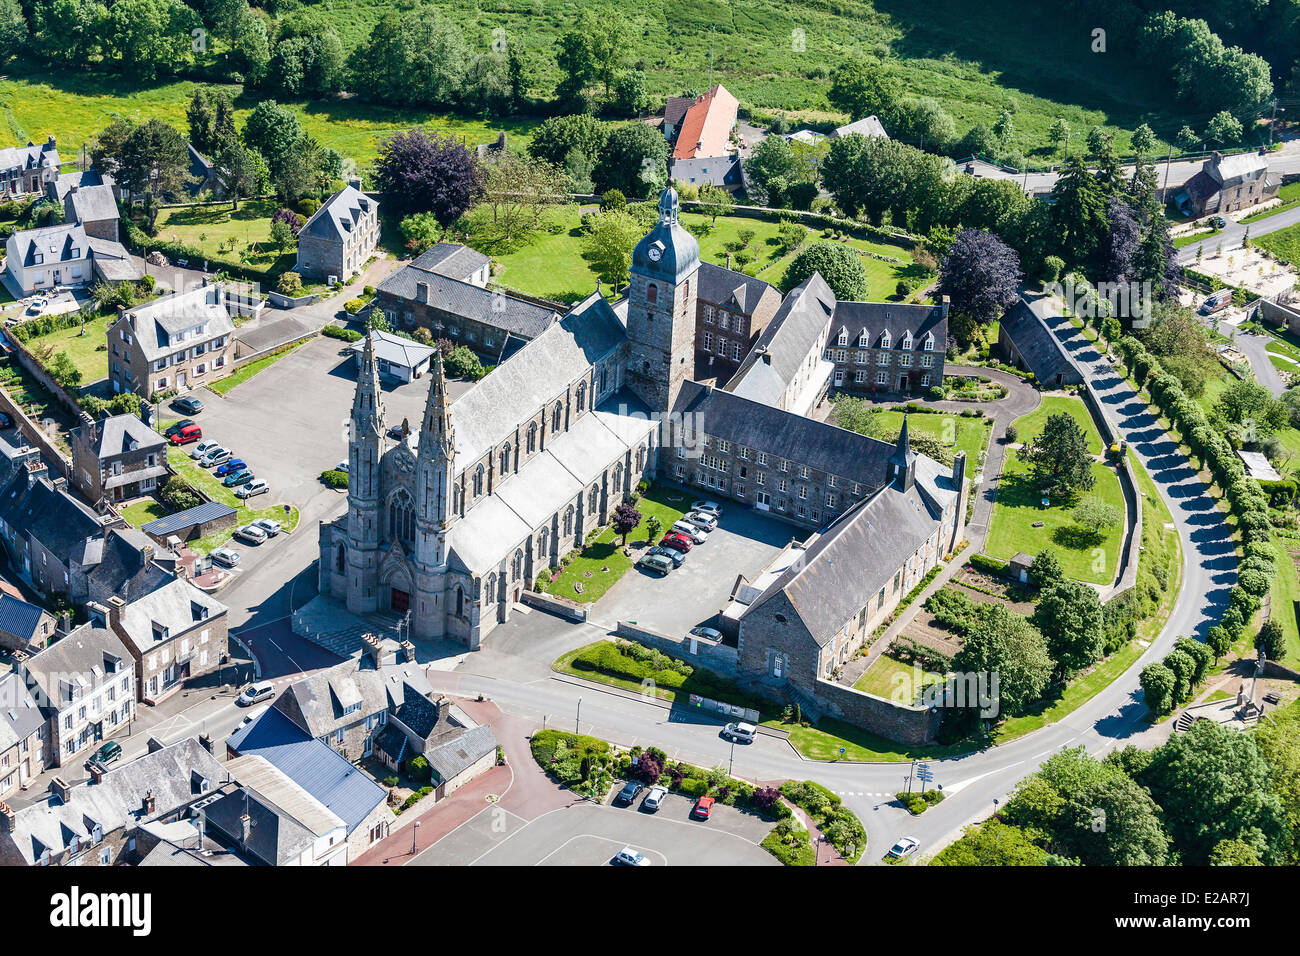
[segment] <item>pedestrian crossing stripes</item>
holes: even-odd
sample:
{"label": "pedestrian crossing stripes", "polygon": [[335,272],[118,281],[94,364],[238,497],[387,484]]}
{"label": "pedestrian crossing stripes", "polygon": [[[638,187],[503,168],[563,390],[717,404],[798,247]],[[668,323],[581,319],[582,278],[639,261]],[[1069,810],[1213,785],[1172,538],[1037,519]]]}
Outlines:
{"label": "pedestrian crossing stripes", "polygon": [[838,795],[844,797],[891,797],[895,795],[891,793],[856,792],[848,791],[833,791]]}

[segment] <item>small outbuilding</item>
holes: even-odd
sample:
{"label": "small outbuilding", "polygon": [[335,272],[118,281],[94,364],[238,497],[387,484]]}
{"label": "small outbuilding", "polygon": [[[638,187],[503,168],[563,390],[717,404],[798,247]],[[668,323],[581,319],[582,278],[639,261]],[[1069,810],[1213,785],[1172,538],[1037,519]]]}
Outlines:
{"label": "small outbuilding", "polygon": [[[370,333],[373,338],[377,369],[382,376],[402,382],[409,382],[423,376],[429,369],[436,349],[408,338],[376,330]],[[364,338],[352,344],[351,349],[356,358],[359,370],[366,341]]]}

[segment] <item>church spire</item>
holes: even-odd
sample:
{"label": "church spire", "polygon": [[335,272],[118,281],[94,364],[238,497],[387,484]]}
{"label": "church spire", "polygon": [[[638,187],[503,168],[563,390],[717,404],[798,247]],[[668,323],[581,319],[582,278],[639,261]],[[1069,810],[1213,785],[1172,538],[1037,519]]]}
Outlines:
{"label": "church spire", "polygon": [[439,456],[448,461],[452,460],[454,452],[454,432],[450,416],[450,404],[446,382],[443,358],[440,349],[436,354],[419,440],[419,453],[422,458]]}
{"label": "church spire", "polygon": [[357,384],[352,409],[353,439],[360,439],[370,434],[383,435],[383,406],[374,347],[373,333],[367,335],[365,347],[362,352]]}
{"label": "church spire", "polygon": [[904,412],[904,418],[895,449],[888,460],[891,475],[897,488],[904,491],[908,490],[914,482],[916,453],[911,450],[908,431],[908,416]]}

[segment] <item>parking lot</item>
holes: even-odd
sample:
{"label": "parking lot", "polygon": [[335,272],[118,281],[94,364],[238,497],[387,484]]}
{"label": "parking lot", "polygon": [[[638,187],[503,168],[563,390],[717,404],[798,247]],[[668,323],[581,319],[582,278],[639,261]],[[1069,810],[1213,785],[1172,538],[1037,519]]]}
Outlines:
{"label": "parking lot", "polygon": [[487,808],[415,858],[414,865],[559,866],[607,865],[620,848],[629,846],[647,856],[653,865],[693,866],[780,865],[759,845],[773,824],[730,807],[716,805],[708,821],[690,820],[692,800],[670,793],[657,813],[640,811],[640,796],[633,807],[617,807],[580,801],[545,814],[529,822],[500,807]]}

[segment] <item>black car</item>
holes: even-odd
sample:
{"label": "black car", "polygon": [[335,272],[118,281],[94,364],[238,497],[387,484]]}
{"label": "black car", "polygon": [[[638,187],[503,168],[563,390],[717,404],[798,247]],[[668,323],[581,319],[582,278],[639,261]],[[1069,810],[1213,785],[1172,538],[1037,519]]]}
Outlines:
{"label": "black car", "polygon": [[164,431],[164,436],[170,439],[175,434],[192,425],[196,424],[193,420],[187,418],[173,423]]}
{"label": "black car", "polygon": [[190,415],[200,413],[203,409],[203,404],[199,399],[187,396],[177,398],[170,404],[175,408],[183,413]]}
{"label": "black car", "polygon": [[644,785],[638,781],[633,780],[627,782],[614,800],[615,805],[631,805],[644,788]]}

